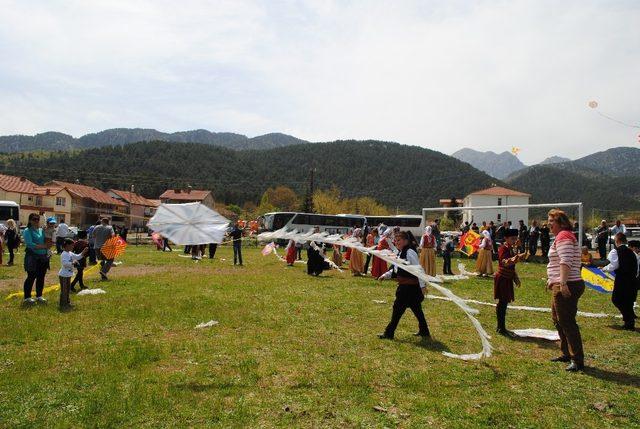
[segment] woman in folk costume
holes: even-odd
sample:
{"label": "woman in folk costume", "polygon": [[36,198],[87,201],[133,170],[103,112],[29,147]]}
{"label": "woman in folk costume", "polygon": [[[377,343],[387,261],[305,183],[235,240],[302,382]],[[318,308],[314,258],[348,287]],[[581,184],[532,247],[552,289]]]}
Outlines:
{"label": "woman in folk costume", "polygon": [[[352,250],[350,247],[348,247],[345,252],[343,258],[344,260],[349,261]],[[350,232],[345,235],[345,239],[348,239],[353,234]]]}
{"label": "woman in folk costume", "polygon": [[[362,252],[356,249],[352,249],[350,257],[349,267],[354,276],[360,276],[364,275],[364,258]],[[353,233],[353,237],[361,241],[362,235],[362,231],[360,228],[356,228]]]}
{"label": "woman in folk costume", "polygon": [[332,261],[339,267],[341,267],[343,263],[343,258],[341,250],[339,245],[334,244],[333,247]]}
{"label": "woman in folk costume", "polygon": [[[375,250],[383,251],[382,250],[390,249],[395,250],[395,246],[393,244],[390,240],[390,238],[392,231],[390,228],[386,228],[381,235]],[[373,278],[378,278],[382,275],[387,272],[387,265],[385,261],[375,256],[374,255],[372,265],[371,274]]]}
{"label": "woman in folk costume", "polygon": [[489,231],[486,230],[482,232],[483,237],[479,246],[478,255],[476,266],[476,271],[480,277],[485,275],[489,276],[493,274],[492,255],[492,247],[493,245]]}
{"label": "woman in folk costume", "polygon": [[514,301],[514,284],[520,287],[520,281],[516,272],[516,264],[523,258],[524,254],[518,254],[516,245],[515,245],[518,235],[518,231],[513,229],[508,229],[504,236],[505,242],[498,250],[498,267],[497,272],[494,278],[494,299],[499,300],[496,307],[497,327],[497,332],[502,335],[509,336],[514,336],[512,332],[506,329],[506,315],[508,303]]}
{"label": "woman in folk costume", "polygon": [[426,274],[430,276],[436,276],[435,250],[436,244],[436,239],[432,232],[432,227],[428,225],[425,229],[425,233],[422,237],[420,243],[420,264],[423,268]]}
{"label": "woman in folk costume", "polygon": [[294,263],[296,259],[297,254],[296,247],[296,242],[293,240],[289,240],[288,244],[286,248],[286,261],[288,266],[293,266]]}

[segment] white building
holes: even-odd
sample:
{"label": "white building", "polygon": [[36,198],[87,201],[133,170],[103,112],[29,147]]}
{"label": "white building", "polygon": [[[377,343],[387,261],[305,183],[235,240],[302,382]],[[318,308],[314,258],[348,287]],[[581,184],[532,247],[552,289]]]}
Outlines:
{"label": "white building", "polygon": [[[515,205],[529,204],[530,194],[508,189],[503,187],[496,186],[471,193],[464,198],[464,207]],[[499,209],[463,210],[463,222],[467,221],[471,224],[474,222],[481,226],[483,221],[489,222],[492,221],[497,224],[504,222],[511,221],[514,226],[517,226],[519,220],[523,220],[526,226],[529,224],[529,208],[507,208]]]}

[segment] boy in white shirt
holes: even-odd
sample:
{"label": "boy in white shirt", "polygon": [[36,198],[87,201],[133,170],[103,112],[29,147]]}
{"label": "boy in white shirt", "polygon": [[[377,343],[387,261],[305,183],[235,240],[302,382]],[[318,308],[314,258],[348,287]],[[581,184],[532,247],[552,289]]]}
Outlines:
{"label": "boy in white shirt", "polygon": [[83,258],[88,252],[88,247],[85,247],[82,252],[78,254],[71,252],[75,243],[73,240],[66,238],[63,244],[63,251],[61,254],[61,268],[59,272],[60,290],[60,300],[59,305],[61,310],[67,310],[71,308],[70,297],[70,285],[74,272],[74,262]]}

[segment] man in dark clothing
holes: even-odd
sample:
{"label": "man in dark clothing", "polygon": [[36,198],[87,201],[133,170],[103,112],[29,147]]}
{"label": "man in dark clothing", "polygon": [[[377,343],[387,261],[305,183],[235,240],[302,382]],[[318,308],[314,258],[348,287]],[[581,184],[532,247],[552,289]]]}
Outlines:
{"label": "man in dark clothing", "polygon": [[435,237],[436,241],[436,245],[437,253],[439,254],[441,250],[441,242],[442,244],[441,232],[439,228],[440,223],[440,219],[435,219],[432,225],[432,235]]}
{"label": "man in dark clothing", "polygon": [[209,253],[209,259],[213,259],[215,256],[215,255],[217,248],[218,243],[211,243],[208,245]]}
{"label": "man in dark clothing", "polygon": [[621,313],[623,318],[625,330],[634,330],[636,317],[633,307],[638,291],[638,259],[635,254],[627,245],[627,240],[625,234],[618,232],[615,236],[615,247],[609,254],[608,258],[610,262],[607,266],[603,268],[603,271],[615,272],[614,289],[612,295],[612,301]]}
{"label": "man in dark clothing", "polygon": [[230,237],[231,237],[233,241],[234,261],[234,265],[238,264],[238,262],[241,267],[243,265],[242,256],[242,241],[243,231],[240,227],[239,222],[237,222],[232,229],[230,233]]}
{"label": "man in dark clothing", "polygon": [[529,231],[529,252],[530,256],[535,256],[537,252],[538,241],[540,236],[540,229],[536,220],[534,220]]}
{"label": "man in dark clothing", "polygon": [[519,228],[518,239],[520,243],[520,245],[519,250],[518,248],[519,253],[524,253],[528,243],[529,233],[528,227],[525,224],[523,220],[519,220]]}
{"label": "man in dark clothing", "polygon": [[448,236],[445,240],[443,248],[443,274],[448,275],[453,275],[451,267],[451,260],[452,254],[455,249],[455,245],[453,241],[452,237]]}
{"label": "man in dark clothing", "polygon": [[550,230],[547,224],[548,223],[544,223],[542,227],[540,229],[540,241],[542,254],[545,259],[546,257],[547,259],[550,246]]}
{"label": "man in dark clothing", "polygon": [[609,229],[605,220],[601,220],[601,225],[597,228],[596,233],[596,238],[600,259],[604,261],[606,258],[606,249],[607,243],[609,239]]}

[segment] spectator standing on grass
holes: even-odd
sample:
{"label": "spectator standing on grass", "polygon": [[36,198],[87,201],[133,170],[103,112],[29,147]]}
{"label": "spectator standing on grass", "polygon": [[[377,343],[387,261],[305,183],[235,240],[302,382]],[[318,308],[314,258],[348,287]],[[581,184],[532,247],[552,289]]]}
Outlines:
{"label": "spectator standing on grass", "polygon": [[[619,233],[625,234],[626,237],[627,231],[626,226],[622,223],[620,219],[616,220],[615,225],[611,228],[609,237],[614,237]],[[613,242],[613,240],[608,238],[610,251],[612,243],[615,247],[615,242]]]}
{"label": "spectator standing on grass", "polygon": [[448,275],[452,275],[454,274],[451,268],[451,262],[452,254],[455,249],[455,245],[451,236],[447,236],[443,244],[443,274]]}
{"label": "spectator standing on grass", "polygon": [[614,287],[611,300],[622,315],[624,323],[623,329],[632,331],[635,330],[635,322],[636,316],[634,310],[634,305],[638,292],[638,260],[636,254],[627,245],[627,237],[622,233],[617,233],[614,238],[615,248],[611,250],[608,256],[609,264],[603,268],[603,271],[611,272],[615,273]]}
{"label": "spectator standing on grass", "polygon": [[56,240],[56,248],[57,254],[61,254],[63,250],[63,247],[65,240],[69,235],[70,231],[68,225],[62,219],[56,229],[56,234],[55,232]]}
{"label": "spectator standing on grass", "polygon": [[519,253],[524,253],[526,248],[527,248],[529,236],[529,229],[525,223],[524,224],[524,220],[519,220],[518,237],[519,243],[520,241]]}
{"label": "spectator standing on grass", "polygon": [[540,241],[542,254],[544,258],[547,258],[550,246],[550,229],[547,223],[544,223],[540,229]]}
{"label": "spectator standing on grass", "polygon": [[[46,303],[46,299],[42,297],[46,272],[49,268],[49,248],[52,244],[46,241],[44,230],[39,225],[40,221],[40,217],[36,212],[29,215],[27,228],[23,231],[23,240],[25,244],[25,249],[24,268],[27,274],[24,284],[24,302],[27,304],[32,304],[36,302]],[[36,300],[31,297],[34,281],[36,289]]]}
{"label": "spectator standing on grass", "polygon": [[535,256],[537,252],[538,245],[538,241],[540,237],[540,229],[537,220],[534,220],[531,225],[529,232],[529,252],[530,256]]}
{"label": "spectator standing on grass", "polygon": [[87,265],[87,256],[89,252],[89,244],[87,240],[87,235],[86,231],[79,231],[77,239],[73,247],[72,252],[76,254],[82,254],[83,256],[78,260],[74,261],[74,264],[77,269],[76,275],[70,285],[70,289],[72,292],[76,292],[75,287],[76,284],[79,284],[79,289],[82,290],[87,289],[83,282],[84,278],[83,279],[84,270]]}
{"label": "spectator standing on grass", "polygon": [[113,260],[104,255],[101,250],[106,241],[114,236],[115,234],[113,227],[109,223],[109,219],[105,217],[101,219],[101,223],[94,228],[93,232],[94,248],[97,256],[100,261],[101,268],[99,272],[102,280],[106,281],[108,279],[107,275],[113,264]]}
{"label": "spectator standing on grass", "polygon": [[98,221],[95,225],[91,225],[87,230],[87,238],[89,245],[88,258],[89,256],[89,263],[94,266],[97,262],[97,256],[94,247],[93,230],[94,230],[96,226],[100,224]]}
{"label": "spectator standing on grass", "polygon": [[5,238],[5,233],[6,235],[7,228],[4,224],[0,223],[0,265],[2,265],[3,261],[4,246]]}
{"label": "spectator standing on grass", "polygon": [[[19,247],[20,241],[20,234],[16,222],[12,219],[7,220],[7,225],[6,230],[4,234],[6,244],[9,255],[9,260],[7,266],[14,266],[14,254],[15,250]],[[1,249],[2,245],[0,242],[0,265],[2,262],[2,253]]]}
{"label": "spectator standing on grass", "polygon": [[497,328],[497,333],[506,336],[513,337],[514,333],[506,329],[506,316],[508,304],[514,301],[515,297],[514,290],[514,284],[519,287],[520,281],[516,272],[516,265],[524,255],[523,253],[518,254],[515,245],[518,234],[516,230],[508,230],[505,235],[505,242],[498,250],[498,267],[497,272],[494,278],[494,299],[498,301],[496,306]]}
{"label": "spectator standing on grass", "polygon": [[555,237],[554,242],[549,251],[549,262],[547,266],[548,287],[552,292],[552,319],[559,333],[562,355],[551,360],[555,362],[571,362],[565,370],[573,372],[582,370],[584,366],[584,355],[581,334],[576,319],[578,308],[578,301],[584,292],[585,286],[581,276],[581,251],[572,230],[571,222],[565,212],[554,208],[548,215],[548,223]]}
{"label": "spectator standing on grass", "polygon": [[242,241],[243,231],[240,227],[240,224],[238,220],[234,225],[230,233],[230,236],[233,242],[234,261],[234,265],[238,264],[243,267],[242,254]]}
{"label": "spectator standing on grass", "polygon": [[598,248],[598,252],[600,257],[600,260],[605,261],[607,256],[606,249],[607,243],[609,239],[609,229],[606,220],[602,220],[600,225],[596,231],[596,240]]}

